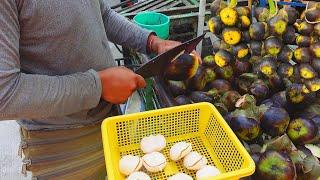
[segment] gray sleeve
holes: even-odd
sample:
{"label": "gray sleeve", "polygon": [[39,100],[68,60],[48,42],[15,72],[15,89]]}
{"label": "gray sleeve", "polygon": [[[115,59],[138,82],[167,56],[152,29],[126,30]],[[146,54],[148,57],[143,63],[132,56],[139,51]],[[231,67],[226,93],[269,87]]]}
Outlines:
{"label": "gray sleeve", "polygon": [[20,69],[19,40],[20,36],[17,5],[15,0],[3,0],[0,4],[0,90],[0,120],[9,119],[32,118],[54,117],[72,114],[86,109],[90,109],[96,106],[99,102],[101,94],[101,83],[99,78],[94,70],[90,70],[86,72],[62,76],[33,75],[21,73]]}
{"label": "gray sleeve", "polygon": [[113,42],[120,45],[129,47],[138,51],[142,53],[146,53],[147,43],[148,37],[151,32],[145,29],[141,28],[128,20],[124,17],[120,15],[110,8],[105,1],[106,0],[101,0],[101,8],[104,24],[106,30],[107,36],[111,42]]}

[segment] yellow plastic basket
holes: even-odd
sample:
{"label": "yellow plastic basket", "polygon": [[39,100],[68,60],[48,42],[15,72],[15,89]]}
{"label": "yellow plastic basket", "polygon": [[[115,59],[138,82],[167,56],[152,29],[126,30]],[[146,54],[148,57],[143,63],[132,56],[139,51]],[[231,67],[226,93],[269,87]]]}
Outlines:
{"label": "yellow plastic basket", "polygon": [[148,173],[152,179],[163,180],[179,172],[183,172],[195,178],[195,172],[186,169],[181,162],[176,162],[170,161],[168,152],[174,143],[182,141],[186,141],[192,143],[193,150],[198,152],[205,156],[208,160],[208,164],[216,166],[223,173],[213,179],[239,179],[243,177],[249,176],[254,173],[255,165],[250,156],[218,111],[211,103],[198,103],[194,104],[174,107],[121,116],[111,117],[104,120],[102,124],[102,134],[106,166],[108,177],[109,180],[120,180],[125,178],[119,171],[118,164],[121,157],[127,154],[143,156],[142,152],[139,145],[142,138],[153,134],[163,134],[166,138],[167,144],[166,148],[162,151],[167,158],[168,164],[162,172],[154,173]]}

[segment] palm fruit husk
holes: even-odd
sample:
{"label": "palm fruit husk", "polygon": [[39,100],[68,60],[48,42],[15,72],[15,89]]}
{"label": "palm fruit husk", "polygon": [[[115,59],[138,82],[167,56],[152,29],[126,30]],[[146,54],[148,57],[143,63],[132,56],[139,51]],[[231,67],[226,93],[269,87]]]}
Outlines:
{"label": "palm fruit husk", "polygon": [[185,54],[185,53],[179,56],[168,65],[164,74],[165,78],[170,80],[181,81],[186,80],[194,76],[196,73],[198,69],[199,65],[199,60],[196,55],[190,54]]}

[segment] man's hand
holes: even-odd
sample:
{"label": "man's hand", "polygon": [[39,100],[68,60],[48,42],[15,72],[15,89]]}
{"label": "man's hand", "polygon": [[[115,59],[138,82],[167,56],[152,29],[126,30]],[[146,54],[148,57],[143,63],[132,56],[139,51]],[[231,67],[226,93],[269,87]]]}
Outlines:
{"label": "man's hand", "polygon": [[[151,34],[149,38],[148,42],[150,42],[149,46],[149,50],[154,53],[160,54],[165,52],[181,44],[181,42],[169,40],[163,40],[152,34]],[[196,56],[197,56],[201,64],[201,61],[202,63],[200,55],[195,51],[191,52]]]}
{"label": "man's hand", "polygon": [[97,72],[101,80],[102,86],[102,93],[101,97],[105,100],[111,103],[115,104],[119,104],[123,103],[131,96],[134,91],[140,88],[144,88],[146,85],[144,78],[139,75],[136,74],[132,71],[124,67],[112,67],[102,71]]}

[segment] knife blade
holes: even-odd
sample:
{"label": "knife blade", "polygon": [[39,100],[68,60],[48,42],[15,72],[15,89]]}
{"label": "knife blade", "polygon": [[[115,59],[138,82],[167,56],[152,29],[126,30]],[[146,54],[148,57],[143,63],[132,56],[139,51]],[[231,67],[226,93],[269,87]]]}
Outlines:
{"label": "knife blade", "polygon": [[139,68],[135,71],[135,73],[140,75],[145,78],[147,78],[158,75],[162,74],[169,63],[170,62],[184,52],[190,54],[196,47],[201,41],[204,37],[206,33],[204,33],[204,34],[179,45],[155,57],[149,61],[145,63]]}

